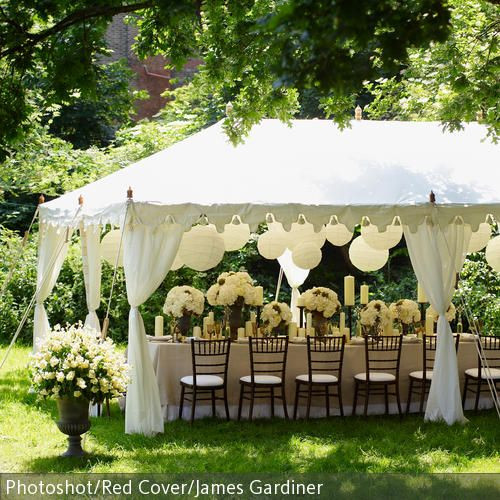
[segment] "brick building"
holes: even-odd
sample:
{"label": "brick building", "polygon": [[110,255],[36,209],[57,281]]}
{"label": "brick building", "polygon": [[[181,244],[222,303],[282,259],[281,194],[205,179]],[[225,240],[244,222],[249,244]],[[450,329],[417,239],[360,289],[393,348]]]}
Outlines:
{"label": "brick building", "polygon": [[106,62],[125,59],[130,67],[136,74],[133,84],[137,89],[146,90],[149,94],[149,99],[138,101],[136,119],[140,119],[153,116],[164,106],[166,101],[161,95],[167,88],[171,88],[170,79],[175,78],[181,82],[196,71],[201,59],[191,59],[180,72],[165,70],[166,60],[163,56],[155,56],[140,61],[131,49],[138,29],[134,26],[124,23],[125,13],[115,16],[106,34],[107,47],[113,51],[110,57],[104,58]]}

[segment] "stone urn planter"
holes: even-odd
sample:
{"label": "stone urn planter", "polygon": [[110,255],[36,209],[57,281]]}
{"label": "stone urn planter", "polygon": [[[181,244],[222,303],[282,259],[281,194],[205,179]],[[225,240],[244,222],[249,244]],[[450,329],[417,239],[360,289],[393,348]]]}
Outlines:
{"label": "stone urn planter", "polygon": [[188,335],[191,325],[191,314],[185,314],[179,318],[177,318],[176,325],[177,330],[184,338]]}
{"label": "stone urn planter", "polygon": [[323,313],[318,311],[312,311],[312,318],[313,326],[315,330],[315,336],[324,336],[328,334],[328,319],[324,317]]}
{"label": "stone urn planter", "polygon": [[85,455],[81,445],[81,435],[87,432],[90,428],[91,424],[89,418],[89,401],[83,398],[74,398],[64,397],[57,399],[57,403],[59,412],[59,421],[56,423],[60,431],[68,436],[68,449],[60,456],[65,457],[81,457]]}

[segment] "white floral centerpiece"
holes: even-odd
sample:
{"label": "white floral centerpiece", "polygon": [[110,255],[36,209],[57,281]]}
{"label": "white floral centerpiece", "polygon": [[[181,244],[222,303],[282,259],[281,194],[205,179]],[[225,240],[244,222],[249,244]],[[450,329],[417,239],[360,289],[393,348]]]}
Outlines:
{"label": "white floral centerpiece", "polygon": [[363,328],[365,335],[368,334],[377,336],[381,334],[385,328],[391,324],[392,320],[391,312],[384,302],[380,300],[372,300],[360,310],[360,322]]}
{"label": "white floral centerpiece", "polygon": [[[449,323],[450,322],[454,320],[456,316],[456,309],[453,303],[451,303],[445,314],[446,319]],[[439,315],[435,309],[434,309],[431,304],[426,310],[426,314],[431,316],[434,318],[434,322],[437,322],[439,318]]]}
{"label": "white floral centerpiece", "polygon": [[404,334],[408,333],[408,327],[417,323],[421,321],[421,315],[418,304],[414,301],[407,299],[401,299],[396,302],[390,304],[389,309],[391,313],[393,319],[397,321],[402,325],[402,329]]}
{"label": "white floral centerpiece", "polygon": [[164,313],[171,316],[177,320],[177,327],[182,335],[186,335],[189,329],[192,315],[198,316],[202,314],[204,309],[205,299],[204,294],[195,288],[190,286],[175,286],[168,292],[163,309]]}
{"label": "white floral centerpiece", "polygon": [[292,319],[292,312],[287,304],[282,302],[272,301],[264,306],[260,316],[262,322],[268,334],[277,334],[285,329]]}
{"label": "white floral centerpiece", "polygon": [[306,291],[301,295],[306,311],[312,313],[314,327],[318,334],[322,335],[327,333],[328,328],[326,320],[334,315],[338,311],[340,310],[341,304],[336,293],[331,289],[324,287],[315,287]]}

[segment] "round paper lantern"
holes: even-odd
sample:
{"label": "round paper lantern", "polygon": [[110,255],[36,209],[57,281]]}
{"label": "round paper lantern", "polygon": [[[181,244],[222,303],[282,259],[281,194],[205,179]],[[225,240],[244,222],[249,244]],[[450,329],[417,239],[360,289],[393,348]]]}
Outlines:
{"label": "round paper lantern", "polygon": [[[119,250],[121,237],[121,229],[110,230],[102,239],[101,242],[101,257],[112,266],[114,267],[116,262],[117,255]],[[118,266],[121,267],[123,266],[123,245],[122,247],[118,261]]]}
{"label": "round paper lantern", "polygon": [[322,252],[320,248],[315,244],[310,242],[299,243],[299,244],[295,246],[292,252],[292,259],[295,265],[302,269],[312,269],[317,266],[321,262],[322,256]]}
{"label": "round paper lantern", "polygon": [[481,223],[478,228],[477,232],[472,232],[471,237],[468,248],[468,253],[476,252],[482,250],[488,243],[491,237],[491,226],[487,223]]}
{"label": "round paper lantern", "polygon": [[282,229],[272,229],[260,235],[257,244],[258,251],[264,258],[272,260],[272,259],[276,259],[282,255],[287,248],[288,240],[287,233]]}
{"label": "round paper lantern", "polygon": [[500,235],[490,240],[486,247],[485,257],[488,263],[495,271],[500,272]]}
{"label": "round paper lantern", "polygon": [[205,271],[214,267],[222,260],[225,250],[223,238],[218,233],[213,225],[203,226],[193,226],[190,231],[184,233],[179,249],[178,254],[179,259],[187,266],[197,271]]}
{"label": "round paper lantern", "polygon": [[394,224],[387,226],[386,231],[379,232],[377,226],[371,224],[366,226],[361,226],[361,234],[367,244],[371,247],[378,250],[387,250],[397,245],[402,238],[403,230],[402,225],[394,225]]}
{"label": "round paper lantern", "polygon": [[177,254],[172,265],[170,269],[170,271],[174,271],[180,269],[184,264],[180,258],[178,254]]}
{"label": "round paper lantern", "polygon": [[335,224],[330,224],[326,225],[325,230],[325,235],[329,242],[336,246],[342,246],[348,243],[352,238],[353,234],[344,224],[339,223]]}
{"label": "round paper lantern", "polygon": [[239,223],[241,224],[225,224],[224,231],[221,235],[224,241],[225,249],[227,251],[233,251],[238,250],[246,244],[250,237],[250,229],[248,224]]}
{"label": "round paper lantern", "polygon": [[325,232],[323,227],[319,232],[315,232],[314,227],[311,223],[305,222],[303,224],[295,223],[291,224],[291,229],[288,234],[289,238],[288,248],[292,250],[298,245],[304,243],[311,243],[320,249],[324,244],[326,240]]}
{"label": "round paper lantern", "polygon": [[352,264],[357,268],[364,272],[375,271],[383,267],[387,262],[389,254],[388,250],[377,250],[367,244],[362,237],[356,237],[351,244],[349,248],[349,254]]}

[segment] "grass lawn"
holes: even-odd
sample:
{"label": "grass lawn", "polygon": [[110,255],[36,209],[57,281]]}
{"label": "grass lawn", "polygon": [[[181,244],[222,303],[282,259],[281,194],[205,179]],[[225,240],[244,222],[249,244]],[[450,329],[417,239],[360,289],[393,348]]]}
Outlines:
{"label": "grass lawn", "polygon": [[[466,426],[449,426],[439,423],[424,423],[421,416],[411,416],[400,421],[399,417],[335,418],[306,421],[261,420],[251,423],[228,422],[210,419],[195,422],[193,426],[181,421],[166,424],[164,434],[151,438],[124,434],[124,418],[116,404],[112,404],[112,418],[92,418],[92,428],[86,436],[84,446],[91,456],[81,460],[61,459],[57,456],[65,450],[67,440],[54,425],[57,413],[55,401],[37,403],[35,395],[28,393],[29,384],[26,366],[30,349],[17,346],[0,374],[0,472],[275,472],[290,473],[313,472],[493,472],[500,473],[500,425],[495,411],[486,411],[478,415],[468,414],[470,421]],[[2,347],[0,357],[6,351]]]}

